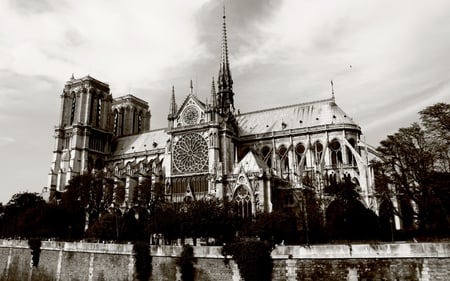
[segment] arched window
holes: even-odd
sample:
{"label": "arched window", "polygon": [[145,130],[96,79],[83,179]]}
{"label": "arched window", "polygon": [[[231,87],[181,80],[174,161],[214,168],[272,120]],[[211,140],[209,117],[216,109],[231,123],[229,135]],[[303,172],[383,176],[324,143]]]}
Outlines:
{"label": "arched window", "polygon": [[342,158],[341,145],[338,140],[334,139],[330,144],[329,146],[331,150],[331,164],[334,166],[342,164]]}
{"label": "arched window", "polygon": [[137,132],[137,123],[136,125],[137,121],[136,123],[137,119],[137,110],[135,109],[133,109],[132,126],[132,131],[131,133],[133,134]]}
{"label": "arched window", "polygon": [[[356,161],[354,156],[353,155],[352,151],[349,149],[347,149],[347,158],[348,164],[354,166],[356,165]],[[348,141],[353,148],[356,149],[356,143],[354,139],[352,138],[348,140]]]}
{"label": "arched window", "polygon": [[271,148],[267,147],[269,146],[264,146],[262,149],[262,153],[263,159],[267,164],[270,169],[272,166],[272,157]]}
{"label": "arched window", "polygon": [[121,116],[120,125],[119,124],[120,128],[120,135],[122,136],[124,133],[124,129],[125,125],[124,127],[125,117],[125,112],[124,108],[121,108],[120,112]]}
{"label": "arched window", "polygon": [[297,144],[295,148],[295,152],[297,157],[297,163],[300,164],[300,162],[306,150],[305,146],[301,143],[300,143],[298,144]]}
{"label": "arched window", "polygon": [[143,121],[143,115],[141,110],[138,115],[138,133],[141,133],[143,128],[142,129],[143,125],[142,123]]}
{"label": "arched window", "polygon": [[238,215],[242,217],[244,219],[251,219],[252,217],[252,205],[251,201],[250,194],[247,188],[243,186],[240,186],[236,189],[234,197],[235,203],[236,201]]}
{"label": "arched window", "polygon": [[72,102],[71,111],[71,115],[70,124],[73,124],[75,116],[76,104],[76,95],[77,94],[73,93]]}
{"label": "arched window", "polygon": [[323,145],[318,141],[314,144],[315,152],[315,156],[316,164],[319,164],[321,162],[323,151]]}
{"label": "arched window", "polygon": [[118,133],[118,129],[119,123],[118,125],[119,119],[119,114],[116,108],[114,111],[114,134],[116,137]]}
{"label": "arched window", "polygon": [[97,100],[97,108],[96,125],[98,127],[100,127],[101,121],[101,119],[102,101],[100,97]]}
{"label": "arched window", "polygon": [[280,161],[281,169],[282,173],[290,171],[289,170],[289,164],[288,149],[283,145],[282,144],[278,150],[278,155],[280,159]]}

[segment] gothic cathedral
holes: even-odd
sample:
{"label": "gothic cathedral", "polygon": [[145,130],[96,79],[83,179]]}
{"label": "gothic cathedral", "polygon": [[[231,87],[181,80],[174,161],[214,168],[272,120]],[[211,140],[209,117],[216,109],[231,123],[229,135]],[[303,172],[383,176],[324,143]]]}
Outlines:
{"label": "gothic cathedral", "polygon": [[361,129],[336,103],[333,92],[332,98],[243,113],[235,110],[235,96],[228,55],[226,24],[224,15],[221,58],[217,81],[212,80],[210,97],[206,102],[200,100],[192,91],[192,81],[190,93],[178,106],[173,88],[167,117],[168,125],[166,129],[150,130],[151,116],[148,103],[132,95],[113,98],[108,85],[89,76],[77,79],[73,77],[66,83],[61,96],[61,110],[58,124],[55,129],[55,145],[48,185],[50,192],[63,192],[70,179],[77,175],[89,173],[109,179],[103,183],[114,191],[112,203],[126,208],[134,205],[139,196],[137,187],[147,181],[152,186],[160,185],[167,200],[178,202],[201,199],[209,196],[236,201],[242,215],[247,217],[260,212],[270,212],[275,208],[292,205],[299,190],[313,189],[320,195],[326,185],[346,178],[350,179],[360,187],[360,195],[366,206],[376,209],[373,193],[373,176],[367,160],[367,149],[360,145]]}

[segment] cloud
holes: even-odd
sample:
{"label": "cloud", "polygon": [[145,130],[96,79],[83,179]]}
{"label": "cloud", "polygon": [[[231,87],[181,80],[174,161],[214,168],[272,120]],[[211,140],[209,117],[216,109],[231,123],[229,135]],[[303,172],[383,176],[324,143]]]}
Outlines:
{"label": "cloud", "polygon": [[11,137],[0,137],[0,147],[2,146],[6,146],[16,141],[15,140],[15,139]]}
{"label": "cloud", "polygon": [[9,3],[12,7],[14,9],[21,13],[31,14],[38,13],[43,13],[47,12],[52,11],[54,7],[50,0],[35,0],[31,1],[25,0],[9,0]]}

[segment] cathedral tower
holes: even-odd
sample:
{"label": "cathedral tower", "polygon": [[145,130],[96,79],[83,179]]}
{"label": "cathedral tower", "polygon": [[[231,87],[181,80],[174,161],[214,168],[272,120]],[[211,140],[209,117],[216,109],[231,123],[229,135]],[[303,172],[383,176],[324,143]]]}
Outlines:
{"label": "cathedral tower", "polygon": [[84,77],[79,79],[75,79],[72,74],[72,78],[66,82],[61,98],[61,107],[59,123],[55,128],[55,147],[53,153],[52,166],[49,175],[49,180],[48,184],[51,190],[63,190],[65,186],[72,177],[84,173],[90,173],[94,169],[98,170],[104,168],[104,160],[105,156],[110,154],[112,137],[111,128],[111,110],[112,98],[108,84],[99,81],[89,76]]}

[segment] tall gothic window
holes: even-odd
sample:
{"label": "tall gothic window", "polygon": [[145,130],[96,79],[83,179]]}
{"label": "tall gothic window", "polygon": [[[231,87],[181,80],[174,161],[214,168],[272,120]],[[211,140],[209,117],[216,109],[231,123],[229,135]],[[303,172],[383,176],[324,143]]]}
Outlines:
{"label": "tall gothic window", "polygon": [[297,163],[300,164],[300,162],[306,149],[305,150],[305,146],[303,144],[299,143],[300,144],[297,144],[295,148],[295,152],[297,157]]}
{"label": "tall gothic window", "polygon": [[101,120],[101,116],[102,102],[101,98],[99,96],[97,103],[97,108],[96,125],[98,127],[100,127]]}
{"label": "tall gothic window", "polygon": [[335,166],[342,164],[342,159],[341,144],[336,139],[332,141],[329,146],[330,146],[331,150],[331,163],[334,167]]}
{"label": "tall gothic window", "polygon": [[143,122],[142,117],[143,119],[142,115],[142,111],[140,111],[138,117],[138,133],[141,133],[142,131],[142,120]]}
{"label": "tall gothic window", "polygon": [[71,115],[70,124],[73,124],[75,116],[76,104],[76,95],[77,94],[73,93],[72,102],[71,111]]}
{"label": "tall gothic window", "polygon": [[118,127],[119,123],[118,125],[119,119],[119,114],[116,108],[114,111],[114,135],[117,136],[118,132]]}
{"label": "tall gothic window", "polygon": [[[354,166],[356,165],[356,161],[354,156],[352,152],[348,147],[347,150],[347,158],[348,164]],[[348,141],[353,148],[356,149],[356,143],[354,139],[352,138],[348,140]]]}
{"label": "tall gothic window", "polygon": [[323,151],[323,145],[318,141],[317,141],[314,146],[315,148],[315,152],[316,164],[319,164],[321,162]]}
{"label": "tall gothic window", "polygon": [[120,129],[120,135],[122,136],[124,134],[124,130],[125,124],[124,126],[125,120],[125,112],[124,108],[121,108],[120,112],[121,116],[120,125],[119,123]]}
{"label": "tall gothic window", "polygon": [[131,132],[132,134],[136,133],[137,129],[136,126],[137,128],[136,123],[137,115],[137,111],[135,108],[133,111],[132,127],[132,132]]}
{"label": "tall gothic window", "polygon": [[264,161],[265,161],[270,169],[272,166],[272,155],[271,150],[268,146],[264,146],[262,149],[262,153]]}
{"label": "tall gothic window", "polygon": [[280,164],[282,173],[284,173],[289,171],[289,164],[288,149],[286,148],[287,147],[283,145],[278,149],[278,153],[280,160]]}
{"label": "tall gothic window", "polygon": [[249,192],[247,188],[243,186],[239,186],[235,193],[235,198],[234,198],[237,205],[237,207],[238,215],[242,217],[244,219],[250,219],[252,216],[252,205],[250,196]]}
{"label": "tall gothic window", "polygon": [[95,102],[94,91],[90,91],[91,93],[90,110],[89,119],[89,123],[92,124],[94,120],[95,112]]}

